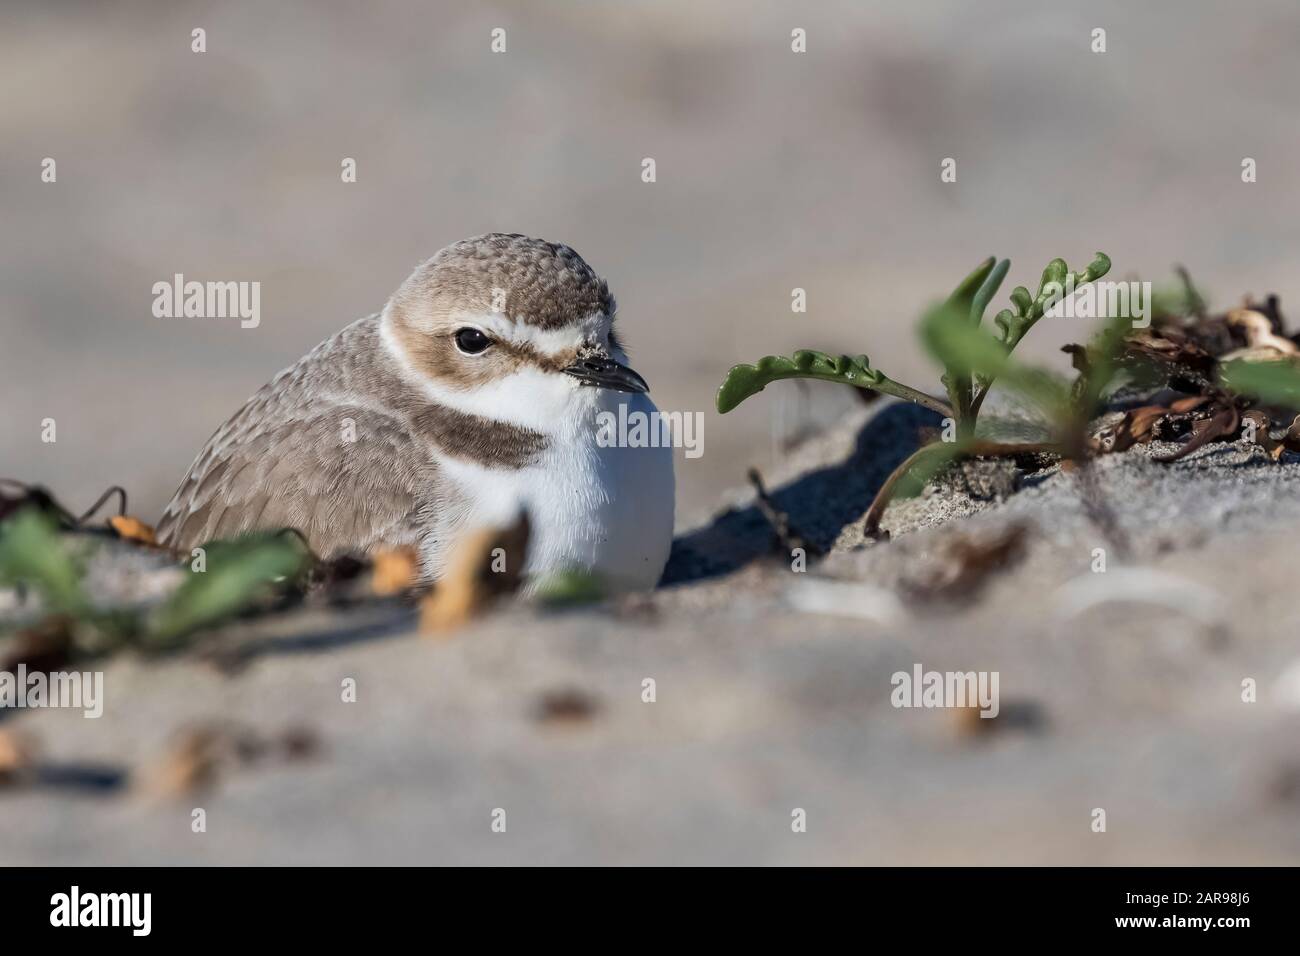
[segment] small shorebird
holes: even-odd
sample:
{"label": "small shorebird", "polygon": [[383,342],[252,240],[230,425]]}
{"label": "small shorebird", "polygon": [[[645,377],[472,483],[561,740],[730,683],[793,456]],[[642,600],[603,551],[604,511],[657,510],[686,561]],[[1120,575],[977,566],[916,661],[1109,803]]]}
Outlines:
{"label": "small shorebird", "polygon": [[645,381],[631,368],[613,328],[615,305],[607,285],[572,248],[518,235],[490,234],[453,243],[416,268],[378,313],[354,322],[273,378],[211,437],[188,471],[158,524],[159,542],[181,550],[259,529],[298,528],[322,557],[410,545],[418,551],[425,580],[439,577],[456,538],[467,530],[510,523],[525,508],[532,528],[525,573],[530,579],[567,569],[588,570],[615,588],[649,588],[657,583],[671,546],[675,499],[670,447],[623,447],[599,440],[595,419],[600,411],[655,412]]}

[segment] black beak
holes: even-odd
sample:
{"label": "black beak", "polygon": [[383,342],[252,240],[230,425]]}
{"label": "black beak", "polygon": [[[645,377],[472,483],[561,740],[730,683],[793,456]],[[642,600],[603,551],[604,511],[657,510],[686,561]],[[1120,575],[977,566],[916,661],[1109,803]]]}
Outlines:
{"label": "black beak", "polygon": [[639,374],[630,368],[607,358],[584,358],[563,371],[576,378],[581,384],[630,393],[645,393],[649,391],[649,386]]}

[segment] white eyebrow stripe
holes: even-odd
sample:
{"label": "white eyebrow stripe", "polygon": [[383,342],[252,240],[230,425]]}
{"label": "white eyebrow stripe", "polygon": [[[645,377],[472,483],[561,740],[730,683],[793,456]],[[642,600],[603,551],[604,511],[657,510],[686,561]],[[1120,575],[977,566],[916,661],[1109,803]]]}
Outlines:
{"label": "white eyebrow stripe", "polygon": [[495,337],[518,344],[526,345],[549,357],[565,356],[591,339],[602,340],[610,322],[603,314],[595,313],[585,319],[579,324],[558,329],[545,329],[512,320],[504,314],[490,312],[465,317],[466,323],[478,326]]}

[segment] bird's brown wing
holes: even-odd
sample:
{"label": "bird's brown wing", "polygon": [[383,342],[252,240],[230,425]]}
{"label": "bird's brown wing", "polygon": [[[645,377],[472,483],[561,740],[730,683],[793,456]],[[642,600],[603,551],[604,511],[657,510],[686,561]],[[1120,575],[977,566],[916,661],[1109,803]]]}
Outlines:
{"label": "bird's brown wing", "polygon": [[314,551],[324,557],[348,552],[365,553],[376,547],[415,543],[423,505],[436,490],[436,472],[427,452],[398,420],[381,413],[350,405],[328,405],[298,417],[262,422],[247,407],[218,432],[199,455],[160,520],[157,532],[161,544],[184,550],[217,538],[230,538],[255,530],[295,528],[303,533]]}

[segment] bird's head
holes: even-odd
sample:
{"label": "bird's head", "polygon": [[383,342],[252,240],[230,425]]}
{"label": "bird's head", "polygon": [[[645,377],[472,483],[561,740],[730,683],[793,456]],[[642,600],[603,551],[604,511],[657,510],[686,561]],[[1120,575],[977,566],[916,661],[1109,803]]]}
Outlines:
{"label": "bird's head", "polygon": [[463,412],[548,430],[558,417],[591,406],[611,392],[642,393],[649,390],[645,380],[630,368],[614,329],[615,301],[605,281],[570,247],[518,235],[490,234],[450,244],[417,268],[390,299],[382,316],[386,338],[433,398]]}

